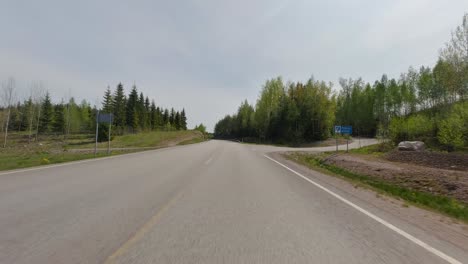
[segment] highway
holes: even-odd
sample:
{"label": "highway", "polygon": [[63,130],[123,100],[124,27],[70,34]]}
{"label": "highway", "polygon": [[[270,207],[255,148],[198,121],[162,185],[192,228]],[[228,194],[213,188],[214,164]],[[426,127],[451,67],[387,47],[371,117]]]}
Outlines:
{"label": "highway", "polygon": [[[377,206],[374,195],[367,201],[344,185],[332,184],[339,179],[313,172],[307,173],[281,160],[271,152],[291,149],[213,140],[203,143],[46,167],[4,172],[0,172],[0,263],[410,263],[463,263],[468,260],[468,253],[462,244],[468,245],[468,229],[463,230],[447,234],[447,239],[430,230],[414,224],[384,208],[388,205]],[[335,149],[329,147],[310,149],[318,151]],[[365,195],[370,191],[360,190]]]}

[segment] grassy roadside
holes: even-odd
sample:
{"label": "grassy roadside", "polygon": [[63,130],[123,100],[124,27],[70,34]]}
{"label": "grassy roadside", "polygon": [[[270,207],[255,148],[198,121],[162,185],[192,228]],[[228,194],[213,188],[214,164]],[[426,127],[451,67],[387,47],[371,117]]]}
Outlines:
{"label": "grassy roadside", "polygon": [[[15,153],[15,155],[0,153],[0,160],[2,161],[0,164],[0,171],[6,170],[10,170],[40,166],[63,163],[67,162],[83,160],[103,157],[110,156],[106,154],[108,153],[100,152],[96,155],[93,153],[60,153],[39,152],[35,153]],[[138,151],[133,150],[131,151],[114,151],[110,154],[112,156],[130,153]]]}
{"label": "grassy roadside", "polygon": [[[198,131],[186,130],[188,131],[162,131],[146,132],[135,134],[131,134],[120,136],[116,136],[111,142],[111,148],[119,148],[156,147],[160,147],[164,145],[176,145],[183,141],[193,140],[198,139],[203,139],[203,135]],[[66,147],[72,149],[90,148],[94,148],[94,139],[89,140],[85,141],[80,140],[75,142],[70,142]],[[107,148],[107,142],[98,143],[98,148]]]}
{"label": "grassy roadside", "polygon": [[[95,156],[93,151],[89,150],[94,148],[94,143],[90,142],[89,137],[76,137],[67,144],[63,142],[60,138],[51,137],[42,139],[39,143],[28,144],[23,142],[20,134],[16,142],[6,149],[0,148],[0,171],[17,169],[75,161],[102,157],[108,156],[105,151],[99,152]],[[111,144],[113,148],[128,148],[130,149],[113,150],[111,155],[118,155],[141,151],[166,147],[171,146],[192,144],[201,142],[205,140],[200,132],[196,131],[173,131],[167,132],[158,131],[144,133],[120,136],[116,136]],[[98,148],[107,149],[107,142],[98,143]],[[79,151],[70,151],[73,149],[82,149]]]}
{"label": "grassy roadside", "polygon": [[[333,154],[329,153],[317,154],[295,153],[291,153],[284,156],[288,159],[297,162],[310,168],[316,170],[323,172],[329,175],[340,177],[360,186],[372,189],[380,193],[389,195],[403,200],[411,204],[428,209],[468,222],[468,205],[447,197],[435,195],[423,192],[412,190],[365,175],[357,174],[336,166],[328,164],[324,162],[326,158]],[[366,150],[359,150],[362,151],[367,151],[378,156],[378,152],[374,152],[372,148],[375,147],[370,147]]]}

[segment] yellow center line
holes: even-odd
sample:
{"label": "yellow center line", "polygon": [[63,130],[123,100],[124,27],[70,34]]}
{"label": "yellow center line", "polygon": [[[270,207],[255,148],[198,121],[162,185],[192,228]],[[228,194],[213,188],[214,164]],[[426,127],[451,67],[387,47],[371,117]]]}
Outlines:
{"label": "yellow center line", "polygon": [[107,264],[114,263],[116,259],[124,254],[137,242],[143,238],[145,234],[153,228],[159,221],[164,213],[182,196],[183,192],[184,191],[180,191],[170,200],[148,221],[130,238],[123,244],[112,254],[108,257],[104,263]]}

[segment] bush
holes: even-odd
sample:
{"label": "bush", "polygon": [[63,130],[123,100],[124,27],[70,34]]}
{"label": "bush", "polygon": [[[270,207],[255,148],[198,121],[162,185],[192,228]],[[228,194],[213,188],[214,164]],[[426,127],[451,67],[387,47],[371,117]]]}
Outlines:
{"label": "bush", "polygon": [[[99,124],[98,137],[98,142],[104,142],[108,141],[108,139],[109,125],[104,123],[100,123],[102,124]],[[111,141],[113,140],[114,136],[112,130],[111,133]],[[113,129],[113,128],[114,127],[110,128]]]}
{"label": "bush", "polygon": [[446,146],[448,151],[451,151],[457,148],[464,146],[464,136],[466,136],[464,133],[464,119],[454,112],[452,112],[449,117],[441,121],[439,127],[439,131],[437,137],[439,141],[442,145]]}
{"label": "bush", "polygon": [[426,141],[431,138],[435,135],[435,129],[433,121],[429,118],[423,115],[414,115],[407,118],[393,118],[390,123],[389,129],[390,137],[394,143],[398,143],[402,141],[409,140],[413,141],[416,140],[422,141]]}

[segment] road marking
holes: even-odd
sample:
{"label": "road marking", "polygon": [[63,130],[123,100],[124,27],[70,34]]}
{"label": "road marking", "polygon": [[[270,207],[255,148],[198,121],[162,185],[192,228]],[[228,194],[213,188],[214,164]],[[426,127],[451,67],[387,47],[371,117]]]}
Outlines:
{"label": "road marking", "polygon": [[430,252],[438,256],[449,263],[454,264],[462,264],[461,262],[455,259],[436,249],[424,242],[404,231],[400,229],[379,217],[364,209],[355,204],[332,191],[319,184],[312,180],[304,176],[298,172],[281,163],[270,157],[266,155],[263,156],[274,162],[293,173],[312,184],[326,192],[350,206],[371,218],[409,240],[425,249]]}
{"label": "road marking", "polygon": [[143,238],[145,234],[153,228],[159,221],[164,213],[185,193],[181,191],[172,198],[147,222],[132,236],[104,261],[105,264],[109,264],[114,263],[116,259],[124,254],[137,242]]}
{"label": "road marking", "polygon": [[206,162],[205,160],[205,165],[209,165],[213,159],[213,157],[210,157]]}

